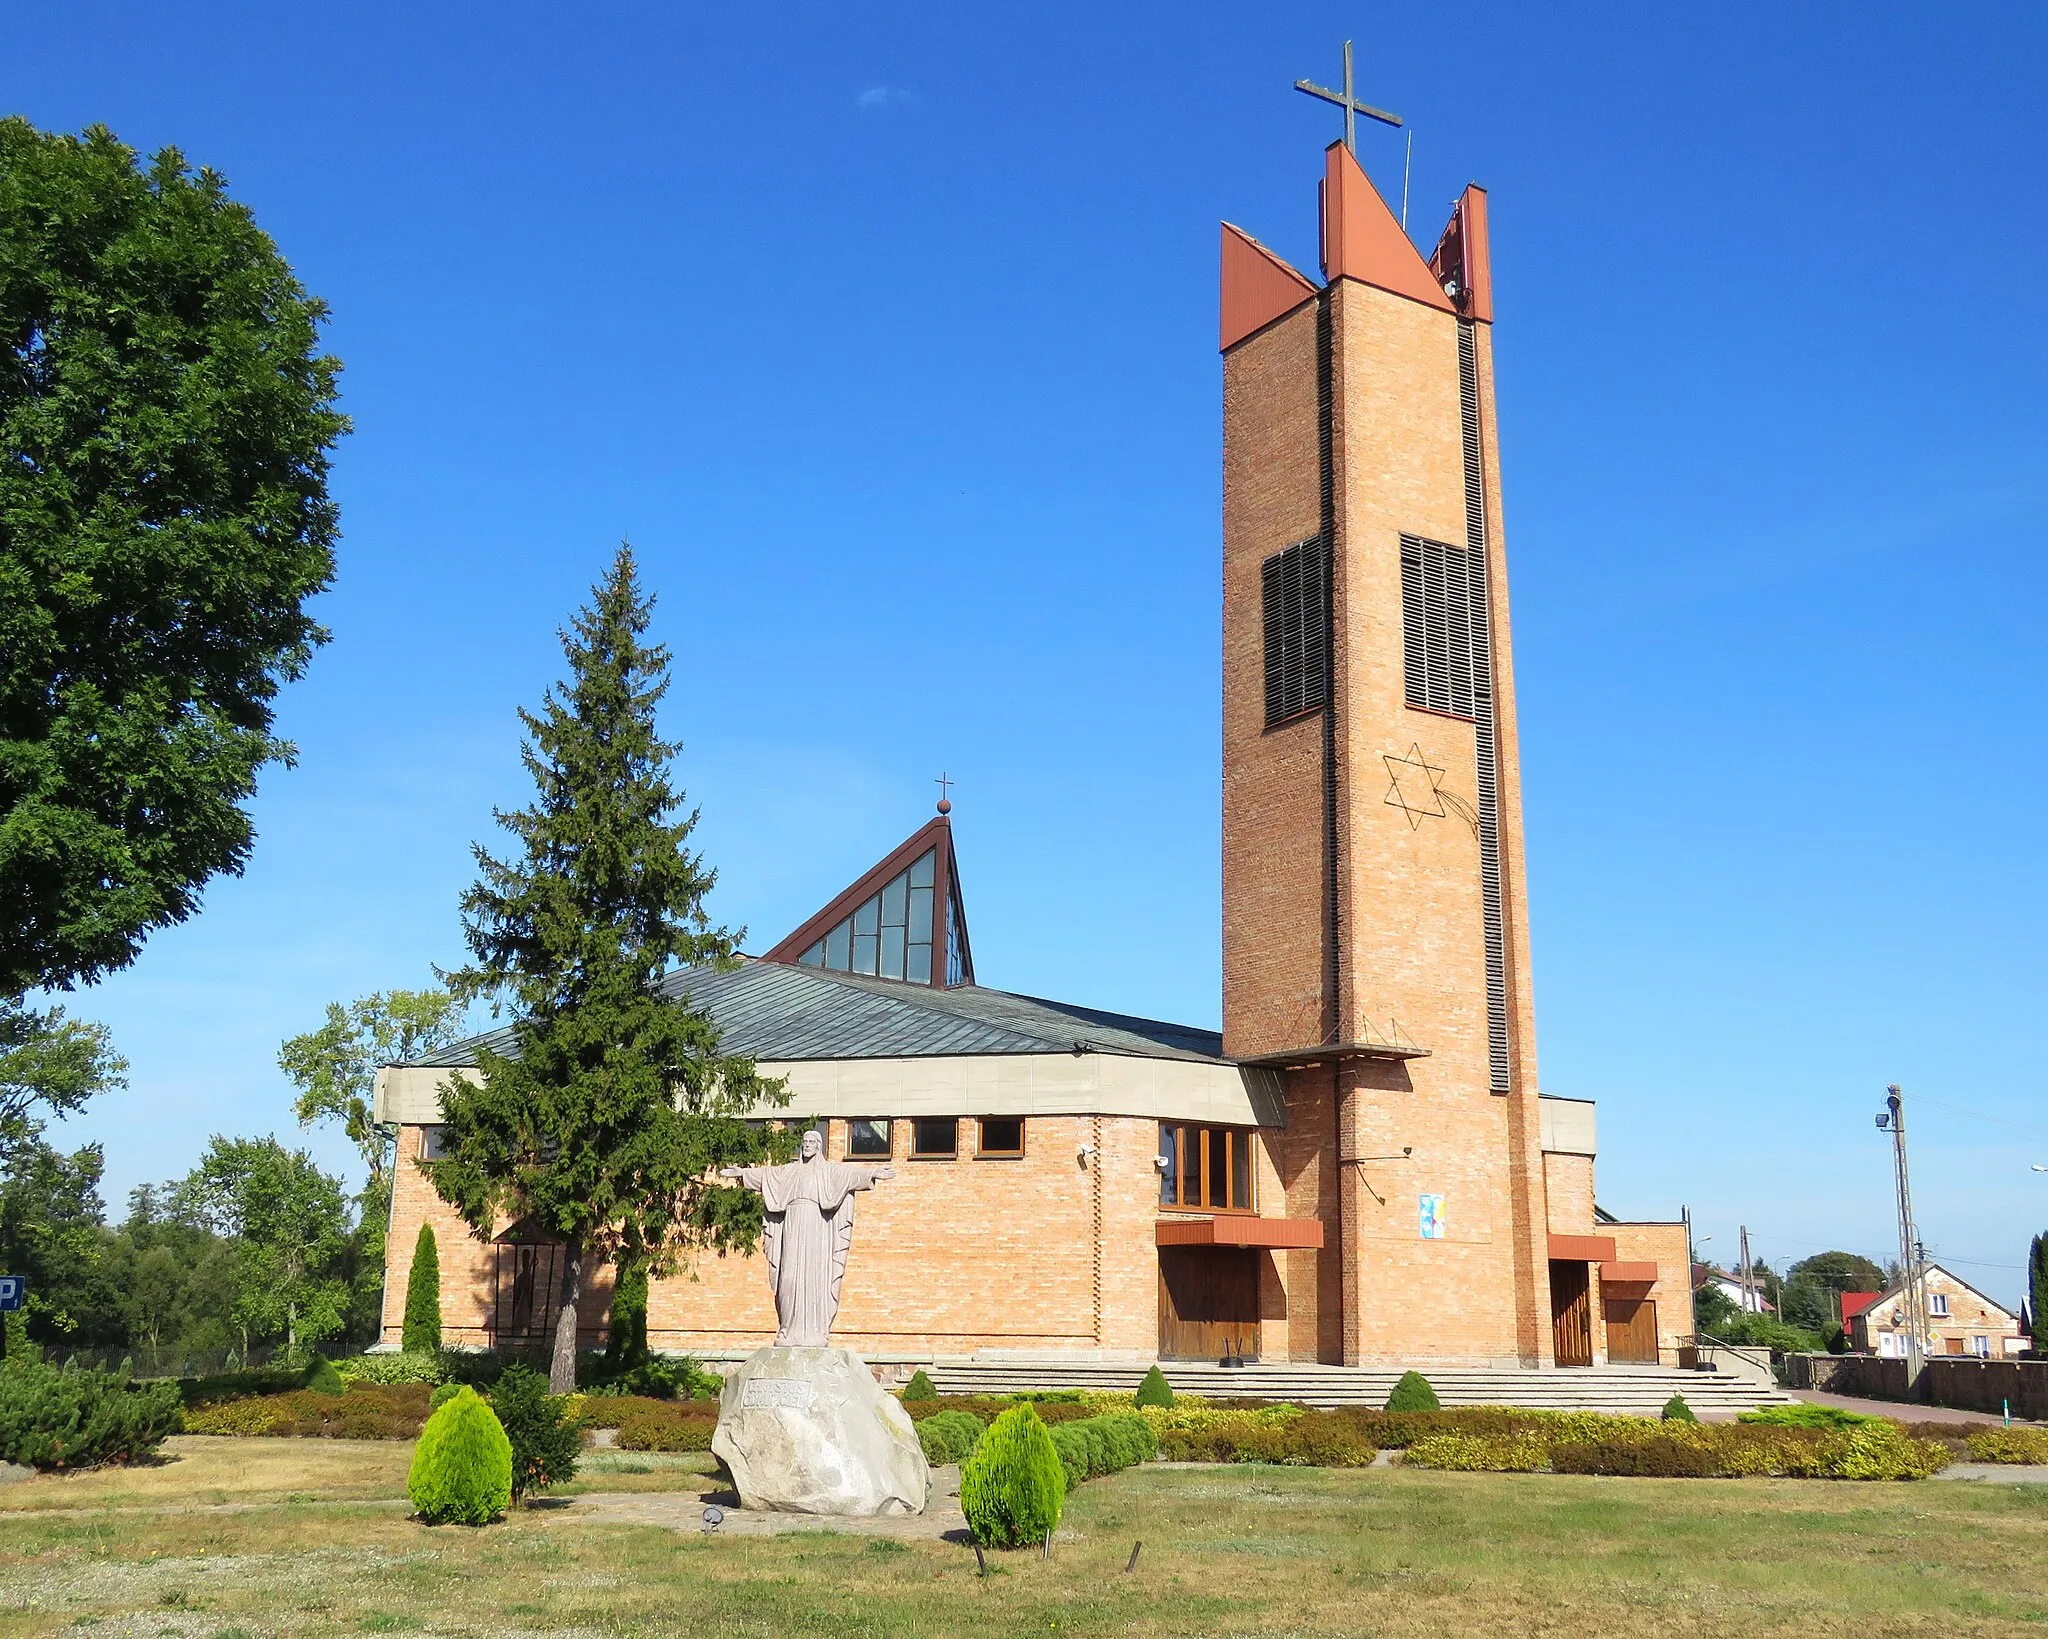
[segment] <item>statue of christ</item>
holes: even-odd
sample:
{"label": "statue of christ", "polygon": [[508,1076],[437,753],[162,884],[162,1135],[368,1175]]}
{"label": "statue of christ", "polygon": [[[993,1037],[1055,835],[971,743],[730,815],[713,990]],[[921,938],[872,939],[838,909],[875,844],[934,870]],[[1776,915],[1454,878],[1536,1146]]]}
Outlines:
{"label": "statue of christ", "polygon": [[821,1136],[814,1130],[804,1134],[798,1160],[778,1166],[723,1168],[720,1174],[762,1194],[766,1210],[765,1247],[778,1318],[776,1345],[826,1347],[837,1309],[852,1236],[853,1194],[895,1176],[891,1167],[830,1162],[823,1157]]}

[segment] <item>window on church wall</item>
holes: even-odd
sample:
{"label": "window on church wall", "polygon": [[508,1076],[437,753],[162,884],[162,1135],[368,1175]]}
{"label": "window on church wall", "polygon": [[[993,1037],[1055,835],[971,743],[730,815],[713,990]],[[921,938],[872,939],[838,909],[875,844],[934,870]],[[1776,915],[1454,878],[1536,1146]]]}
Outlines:
{"label": "window on church wall", "polygon": [[1178,1123],[1159,1124],[1160,1205],[1167,1208],[1221,1212],[1249,1212],[1254,1210],[1253,1167],[1254,1134],[1248,1129]]}
{"label": "window on church wall", "polygon": [[429,1161],[444,1159],[448,1153],[444,1137],[445,1129],[439,1125],[429,1125],[421,1128],[420,1158]]}
{"label": "window on church wall", "polygon": [[[798,957],[800,965],[929,984],[933,973],[933,897],[936,873],[936,850],[927,851]],[[950,968],[952,918],[949,904],[948,935]]]}
{"label": "window on church wall", "polygon": [[1327,696],[1329,640],[1328,597],[1328,557],[1321,536],[1295,544],[1264,560],[1261,572],[1266,726],[1271,727],[1323,707]]}
{"label": "window on church wall", "polygon": [[953,1118],[918,1118],[911,1121],[912,1133],[911,1159],[952,1159],[958,1155],[958,1121]]}
{"label": "window on church wall", "polygon": [[892,1154],[892,1123],[886,1119],[855,1119],[847,1122],[847,1154],[849,1158],[866,1159],[888,1159]]}
{"label": "window on church wall", "polygon": [[1021,1158],[1024,1153],[1024,1120],[1014,1118],[981,1118],[978,1122],[976,1153],[978,1158]]}

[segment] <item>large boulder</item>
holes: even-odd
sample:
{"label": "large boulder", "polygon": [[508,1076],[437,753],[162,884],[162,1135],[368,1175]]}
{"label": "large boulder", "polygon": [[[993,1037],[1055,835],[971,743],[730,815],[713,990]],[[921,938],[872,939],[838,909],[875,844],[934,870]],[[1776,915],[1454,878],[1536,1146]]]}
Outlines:
{"label": "large boulder", "polygon": [[913,1424],[899,1403],[878,1386],[869,1367],[852,1351],[837,1348],[772,1346],[758,1350],[726,1379],[711,1449],[726,1463],[745,1507],[780,1512],[859,1517],[922,1514],[926,1504],[929,1471]]}

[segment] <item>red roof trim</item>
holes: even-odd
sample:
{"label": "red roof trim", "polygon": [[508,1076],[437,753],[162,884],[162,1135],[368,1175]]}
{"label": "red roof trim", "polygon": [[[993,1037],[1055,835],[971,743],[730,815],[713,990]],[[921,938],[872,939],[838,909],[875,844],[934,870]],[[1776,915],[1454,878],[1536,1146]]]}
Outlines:
{"label": "red roof trim", "polygon": [[936,848],[934,887],[935,927],[932,988],[945,988],[944,914],[949,894],[959,903],[959,936],[963,959],[963,983],[973,984],[971,948],[968,942],[963,896],[959,894],[949,819],[943,815],[934,817],[765,954],[761,960],[796,966],[801,955],[926,851]]}

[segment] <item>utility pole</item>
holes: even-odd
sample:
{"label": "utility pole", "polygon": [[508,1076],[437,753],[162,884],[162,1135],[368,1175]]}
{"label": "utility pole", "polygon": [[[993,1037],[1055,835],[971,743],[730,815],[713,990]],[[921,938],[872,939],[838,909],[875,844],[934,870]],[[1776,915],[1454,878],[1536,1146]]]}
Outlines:
{"label": "utility pole", "polygon": [[1746,1313],[1760,1314],[1761,1309],[1758,1295],[1754,1288],[1750,1250],[1746,1224],[1739,1227],[1739,1267],[1743,1298],[1743,1307]]}
{"label": "utility pole", "polygon": [[1902,1090],[1896,1083],[1888,1087],[1887,1111],[1876,1116],[1877,1127],[1890,1130],[1894,1150],[1896,1202],[1904,1282],[1904,1308],[1908,1330],[1907,1347],[1907,1375],[1909,1388],[1917,1384],[1923,1371],[1926,1328],[1923,1262],[1911,1204]]}

